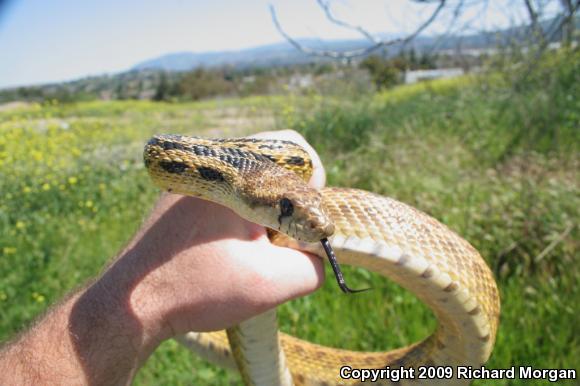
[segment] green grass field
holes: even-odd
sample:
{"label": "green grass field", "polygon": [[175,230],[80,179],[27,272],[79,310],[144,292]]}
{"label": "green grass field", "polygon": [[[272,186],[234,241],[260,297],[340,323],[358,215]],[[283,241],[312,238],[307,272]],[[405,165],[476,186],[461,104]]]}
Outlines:
{"label": "green grass field", "polygon": [[[502,297],[502,317],[495,350],[488,365],[494,369],[526,364],[539,368],[580,368],[580,279],[578,256],[580,109],[580,54],[554,55],[515,87],[507,74],[403,86],[380,94],[337,97],[306,96],[264,97],[183,104],[139,102],[91,102],[69,105],[49,103],[0,111],[0,338],[4,341],[27,326],[51,304],[98,273],[133,234],[159,194],[150,183],[142,165],[140,150],[153,133],[177,133],[216,136],[239,136],[262,130],[292,128],[302,132],[320,153],[327,170],[329,185],[359,187],[402,200],[434,216],[466,238],[481,252],[496,275]],[[342,296],[332,279],[318,293],[285,305],[280,309],[281,329],[318,343],[359,350],[392,349],[428,336],[436,324],[430,312],[411,295],[382,278],[359,269],[345,269],[349,284],[356,288],[370,286],[375,290],[358,296]],[[238,385],[239,377],[204,362],[170,340],[161,345],[137,376],[136,385],[175,384]],[[549,384],[542,380],[525,385]]]}

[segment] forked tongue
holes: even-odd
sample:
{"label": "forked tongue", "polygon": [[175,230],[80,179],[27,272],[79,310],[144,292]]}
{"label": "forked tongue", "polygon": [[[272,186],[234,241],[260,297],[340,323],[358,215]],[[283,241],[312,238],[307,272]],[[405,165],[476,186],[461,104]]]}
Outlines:
{"label": "forked tongue", "polygon": [[326,253],[328,258],[331,265],[337,281],[340,288],[344,293],[357,293],[366,291],[372,288],[368,288],[357,290],[350,289],[346,284],[342,273],[333,250],[327,238],[322,238],[321,243]]}

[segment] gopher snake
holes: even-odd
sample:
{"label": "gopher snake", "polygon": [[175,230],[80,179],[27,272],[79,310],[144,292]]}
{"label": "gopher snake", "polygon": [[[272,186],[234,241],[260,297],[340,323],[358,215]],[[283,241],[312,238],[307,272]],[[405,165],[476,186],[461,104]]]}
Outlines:
{"label": "gopher snake", "polygon": [[[144,162],[155,183],[164,190],[211,200],[229,207],[245,218],[273,230],[271,240],[276,244],[300,249],[324,256],[320,240],[328,236],[341,263],[362,267],[386,276],[411,292],[431,308],[438,321],[438,328],[429,338],[407,347],[388,352],[356,352],[320,346],[277,332],[275,310],[244,322],[226,332],[200,333],[192,332],[181,338],[181,342],[210,360],[240,370],[244,383],[255,385],[318,385],[357,384],[356,380],[340,379],[339,369],[345,365],[355,368],[371,368],[461,365],[478,367],[485,363],[491,354],[498,326],[500,305],[498,291],[491,272],[479,254],[471,245],[438,221],[412,207],[395,200],[360,190],[330,187],[317,191],[305,185],[312,172],[312,162],[307,152],[293,142],[249,138],[213,140],[175,135],[159,135],[152,138],[145,147]],[[464,384],[470,381],[465,379],[439,380],[440,384]],[[428,379],[427,384],[438,383]]]}

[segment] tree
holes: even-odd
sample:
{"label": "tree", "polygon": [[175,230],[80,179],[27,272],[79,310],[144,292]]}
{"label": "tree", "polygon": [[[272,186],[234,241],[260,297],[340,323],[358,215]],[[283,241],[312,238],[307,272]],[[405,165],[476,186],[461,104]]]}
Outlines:
{"label": "tree", "polygon": [[360,63],[360,67],[368,70],[377,89],[379,90],[391,87],[399,83],[401,76],[401,71],[390,61],[382,58],[376,55],[371,55],[366,58]]}
{"label": "tree", "polygon": [[428,19],[421,23],[415,31],[404,37],[386,40],[377,38],[363,27],[358,25],[353,25],[334,16],[331,9],[329,0],[317,0],[318,5],[322,8],[328,20],[337,25],[344,28],[356,31],[372,44],[364,48],[341,52],[338,51],[314,49],[303,45],[286,33],[279,21],[274,7],[270,4],[270,10],[272,19],[275,26],[281,35],[291,44],[296,48],[305,53],[312,55],[328,57],[336,59],[351,59],[357,57],[365,56],[379,49],[398,44],[405,44],[411,41],[427,28],[437,17],[445,6],[448,0],[414,0],[415,2],[427,4],[434,3],[438,5]]}
{"label": "tree", "polygon": [[171,89],[170,91],[170,85],[167,79],[167,75],[165,72],[161,72],[159,80],[159,82],[156,88],[155,93],[152,99],[156,101],[161,101],[166,100],[169,98]]}
{"label": "tree", "polygon": [[224,79],[224,74],[218,70],[207,70],[203,68],[198,68],[185,74],[181,80],[180,85],[180,90],[181,94],[194,100],[198,100],[207,97],[218,95],[223,95],[234,91],[234,84]]}
{"label": "tree", "polygon": [[[414,31],[407,35],[399,38],[387,40],[377,38],[362,26],[351,24],[336,17],[332,11],[330,0],[316,0],[328,20],[339,27],[349,29],[357,32],[370,42],[368,47],[343,52],[321,49],[316,49],[305,46],[290,36],[282,27],[279,21],[274,7],[270,6],[272,20],[279,33],[293,46],[306,54],[348,60],[356,57],[365,56],[379,49],[399,44],[403,46],[413,40],[421,33],[435,20],[440,16],[444,8],[450,10],[452,15],[447,32],[443,33],[439,40],[442,40],[451,33],[460,17],[468,7],[481,6],[484,10],[488,5],[490,0],[409,0],[415,3],[436,5],[430,16],[420,24]],[[526,35],[532,38],[532,43],[536,45],[542,50],[546,49],[549,43],[559,32],[562,36],[563,45],[570,45],[573,39],[576,20],[576,14],[580,5],[580,0],[559,0],[561,10],[558,16],[553,18],[553,23],[547,27],[540,22],[546,17],[545,10],[548,5],[554,4],[556,0],[513,0],[511,6],[519,11],[523,7],[527,10],[529,21],[528,29],[532,32]],[[472,18],[460,28],[464,30],[469,28],[469,23],[473,22],[474,18]]]}

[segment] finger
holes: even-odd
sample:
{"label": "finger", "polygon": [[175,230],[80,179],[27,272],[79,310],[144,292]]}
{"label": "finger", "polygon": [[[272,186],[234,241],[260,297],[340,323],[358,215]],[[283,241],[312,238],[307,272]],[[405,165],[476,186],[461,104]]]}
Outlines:
{"label": "finger", "polygon": [[270,256],[267,260],[262,262],[259,268],[261,274],[270,282],[270,286],[275,302],[279,304],[294,298],[309,294],[321,287],[325,279],[324,264],[323,260],[314,255],[287,248],[280,247],[272,245],[267,253],[262,256]]}

